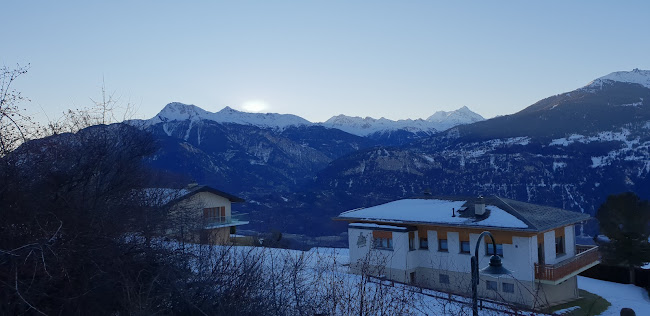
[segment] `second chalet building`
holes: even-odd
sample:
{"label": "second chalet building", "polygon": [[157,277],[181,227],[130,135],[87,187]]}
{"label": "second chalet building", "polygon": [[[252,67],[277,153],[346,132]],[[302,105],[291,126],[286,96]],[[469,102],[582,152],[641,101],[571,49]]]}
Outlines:
{"label": "second chalet building", "polygon": [[145,190],[151,204],[169,208],[170,219],[175,223],[161,233],[171,238],[199,243],[224,244],[232,242],[230,235],[236,232],[236,227],[250,223],[245,218],[245,214],[234,214],[231,209],[231,204],[244,202],[244,199],[205,185],[190,184],[184,189],[152,188]]}
{"label": "second chalet building", "polygon": [[[340,214],[335,220],[348,221],[350,264],[352,272],[371,274],[406,283],[412,283],[428,288],[467,295],[471,294],[471,256],[474,252],[480,232],[490,231],[497,242],[497,254],[502,257],[503,266],[512,271],[511,275],[496,277],[481,274],[478,289],[479,297],[503,301],[532,308],[541,308],[578,298],[577,274],[599,263],[597,247],[576,245],[574,224],[590,219],[588,215],[556,208],[521,202],[493,196],[484,198],[436,197],[427,197],[399,200],[372,207],[352,210]],[[485,245],[491,241],[488,236],[482,240],[479,250],[479,268],[488,266],[492,248]]]}

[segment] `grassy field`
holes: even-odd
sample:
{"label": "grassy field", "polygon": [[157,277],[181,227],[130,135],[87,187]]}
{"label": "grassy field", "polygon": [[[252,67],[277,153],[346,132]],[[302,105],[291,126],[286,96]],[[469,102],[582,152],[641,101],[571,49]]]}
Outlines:
{"label": "grassy field", "polygon": [[564,315],[579,316],[598,315],[605,311],[611,304],[606,300],[600,296],[583,290],[579,290],[579,294],[581,298],[575,301],[555,306],[545,312],[552,313],[561,310],[573,307],[580,307]]}

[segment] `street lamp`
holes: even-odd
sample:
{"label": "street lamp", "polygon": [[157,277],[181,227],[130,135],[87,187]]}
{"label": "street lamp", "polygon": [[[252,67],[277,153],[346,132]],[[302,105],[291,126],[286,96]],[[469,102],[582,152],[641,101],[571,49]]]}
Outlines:
{"label": "street lamp", "polygon": [[480,234],[475,247],[475,254],[471,258],[472,295],[472,301],[473,315],[478,316],[478,302],[477,287],[479,282],[478,253],[480,243],[484,235],[487,235],[491,238],[493,247],[493,254],[490,260],[489,266],[480,270],[484,274],[489,274],[495,276],[510,274],[513,273],[502,266],[501,259],[497,254],[496,243],[494,238],[490,232],[485,231]]}

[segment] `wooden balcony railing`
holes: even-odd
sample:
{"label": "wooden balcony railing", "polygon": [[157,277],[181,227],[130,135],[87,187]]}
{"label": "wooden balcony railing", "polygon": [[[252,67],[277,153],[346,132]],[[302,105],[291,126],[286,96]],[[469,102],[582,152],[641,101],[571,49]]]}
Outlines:
{"label": "wooden balcony railing", "polygon": [[535,262],[535,278],[540,280],[557,281],[580,269],[600,260],[597,246],[592,246],[576,245],[576,256],[552,265],[547,264],[545,265],[540,265]]}

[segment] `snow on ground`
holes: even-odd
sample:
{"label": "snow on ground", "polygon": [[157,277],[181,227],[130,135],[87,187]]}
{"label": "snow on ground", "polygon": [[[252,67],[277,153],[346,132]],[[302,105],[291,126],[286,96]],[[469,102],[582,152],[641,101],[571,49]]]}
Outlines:
{"label": "snow on ground", "polygon": [[[642,288],[633,285],[616,283],[578,276],[578,284],[579,288],[598,295],[604,298],[612,304],[601,316],[618,316],[621,309],[625,307],[633,309],[637,315],[650,315],[650,300],[646,291]],[[431,307],[429,311],[434,313],[428,315],[443,315],[455,310],[472,313],[470,308],[464,304],[470,304],[470,299],[460,296],[452,295],[450,296],[446,293],[430,290],[425,290],[417,294],[422,303]],[[349,261],[349,254],[348,249],[332,248],[315,248],[307,252],[317,254],[319,259],[335,257],[337,263],[344,265]],[[491,310],[482,310],[479,315],[507,315]],[[447,302],[434,296],[443,297],[448,297],[458,302]],[[485,304],[496,309],[501,308],[497,304]],[[350,274],[349,278],[353,279],[358,278],[358,276]],[[522,313],[518,315],[532,315],[534,314]],[[454,304],[459,305],[453,309]]]}
{"label": "snow on ground", "polygon": [[382,220],[394,222],[424,222],[484,226],[518,228],[528,228],[526,224],[514,216],[504,210],[492,205],[486,205],[486,209],[490,210],[490,214],[486,219],[475,222],[473,218],[461,217],[457,215],[453,218],[451,209],[458,211],[467,201],[452,201],[433,199],[404,199],[383,204],[377,206],[353,210],[342,213],[338,217],[374,220]]}
{"label": "snow on ground", "polygon": [[[264,266],[274,267],[274,271],[278,270],[278,264],[287,264],[291,265],[297,262],[304,262],[299,278],[303,280],[312,280],[317,287],[310,289],[310,293],[324,291],[330,281],[335,281],[340,285],[339,289],[340,293],[356,294],[362,280],[361,276],[349,273],[349,250],[345,248],[314,248],[308,251],[268,248],[258,248],[243,246],[230,247],[218,246],[206,246],[213,249],[210,253],[217,255],[224,254],[218,249],[225,249],[229,252],[247,254],[258,253],[266,256]],[[471,299],[462,296],[385,281],[374,279],[365,285],[367,294],[375,293],[372,288],[382,287],[381,291],[385,297],[394,298],[408,298],[409,315],[471,315]],[[650,300],[645,290],[636,286],[598,280],[579,276],[578,281],[579,288],[600,296],[612,304],[601,316],[612,316],[619,315],[620,310],[625,307],[633,309],[637,315],[650,315]],[[483,316],[513,315],[513,311],[506,306],[484,301],[483,308],[478,313]],[[205,253],[204,246],[188,244],[188,248],[194,248],[197,254]],[[547,314],[517,311],[517,315],[528,316],[539,316]],[[327,280],[325,284],[320,284],[317,280]],[[172,243],[166,242],[170,246],[179,246]],[[268,266],[275,261],[275,266]],[[290,296],[292,293],[282,293]],[[213,260],[220,260],[216,256]]]}
{"label": "snow on ground", "polygon": [[620,310],[625,307],[631,308],[635,311],[636,315],[650,315],[650,301],[646,291],[642,288],[628,284],[622,284],[593,279],[585,277],[578,276],[578,284],[579,288],[598,295],[604,298],[612,304],[601,316],[616,315],[620,315]]}
{"label": "snow on ground", "polygon": [[[471,315],[471,298],[428,289],[423,289],[407,285],[386,281],[375,280],[372,284],[375,286],[385,286],[386,295],[404,295],[403,292],[408,292],[409,299],[412,303],[409,315]],[[348,267],[349,259],[349,249],[345,248],[314,248],[306,252],[304,256],[314,270],[319,270],[318,265],[329,264],[334,263],[340,267],[335,270],[344,275],[346,286],[356,287],[361,281],[361,276],[349,273]],[[479,315],[485,316],[510,315],[515,314],[510,307],[486,301],[482,301],[482,307],[479,311]],[[522,311],[518,310],[516,315],[527,316],[541,316],[546,314]],[[271,251],[278,253],[284,251],[285,254],[300,255],[300,251],[276,249]]]}

